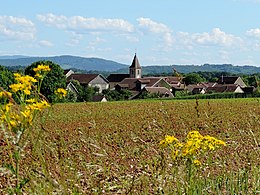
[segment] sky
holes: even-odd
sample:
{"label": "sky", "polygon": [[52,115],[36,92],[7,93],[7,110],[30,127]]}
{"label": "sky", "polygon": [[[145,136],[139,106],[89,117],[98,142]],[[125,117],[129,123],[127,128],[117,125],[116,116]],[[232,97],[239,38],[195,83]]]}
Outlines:
{"label": "sky", "polygon": [[43,1],[35,0],[0,0],[0,56],[7,55],[46,56],[71,55],[86,57],[96,57],[115,61],[120,63],[131,64],[135,52],[142,66],[153,65],[182,65],[191,64],[200,65],[208,63],[213,64],[251,65],[260,66],[260,0],[151,0],[91,0],[47,0]]}

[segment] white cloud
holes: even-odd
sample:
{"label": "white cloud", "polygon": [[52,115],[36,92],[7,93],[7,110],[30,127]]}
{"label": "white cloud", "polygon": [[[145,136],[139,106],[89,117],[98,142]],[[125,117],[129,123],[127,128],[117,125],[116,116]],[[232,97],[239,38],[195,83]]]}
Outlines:
{"label": "white cloud", "polygon": [[258,38],[260,38],[260,29],[258,28],[254,29],[251,29],[246,32],[247,35],[250,36]]}
{"label": "white cloud", "polygon": [[89,43],[89,45],[94,46],[99,44],[100,43],[107,42],[105,40],[100,38],[101,37],[97,37]]}
{"label": "white cloud", "polygon": [[211,33],[203,32],[205,33],[200,33],[192,34],[191,36],[192,40],[199,44],[204,45],[214,45],[225,46],[229,46],[236,45],[242,43],[242,39],[231,34],[228,34],[218,28],[214,28]]}
{"label": "white cloud", "polygon": [[92,18],[94,17],[89,18],[80,16],[76,16],[68,17],[62,15],[58,16],[51,13],[44,15],[37,15],[38,20],[48,25],[57,27],[57,28],[84,34],[84,33],[88,32],[105,32],[109,31],[124,33],[130,33],[134,31],[134,26],[128,22],[122,19],[106,19]]}
{"label": "white cloud", "polygon": [[168,47],[171,47],[173,45],[174,41],[172,34],[172,33],[171,29],[164,24],[155,22],[153,21],[149,18],[138,18],[137,20],[139,24],[140,27],[152,33],[159,34],[163,34],[163,36],[164,40]]}
{"label": "white cloud", "polygon": [[54,44],[46,40],[41,40],[40,42],[39,40],[39,45],[46,47],[52,47],[53,45]]}
{"label": "white cloud", "polygon": [[139,42],[139,38],[135,36],[125,36],[126,40],[128,40],[130,42]]}
{"label": "white cloud", "polygon": [[0,16],[0,36],[2,36],[9,39],[16,40],[34,40],[35,38],[36,29],[33,22],[27,19],[22,17],[6,16]]}

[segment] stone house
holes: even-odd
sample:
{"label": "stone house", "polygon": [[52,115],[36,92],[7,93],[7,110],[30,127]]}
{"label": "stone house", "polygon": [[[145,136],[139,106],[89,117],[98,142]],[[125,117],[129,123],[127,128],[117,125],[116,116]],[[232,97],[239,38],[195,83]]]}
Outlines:
{"label": "stone house", "polygon": [[109,87],[109,83],[105,77],[100,74],[71,74],[67,79],[67,86],[70,85],[71,81],[75,80],[79,82],[80,84],[80,85],[84,86],[97,87],[99,89],[99,93],[101,93],[104,89],[108,89]]}

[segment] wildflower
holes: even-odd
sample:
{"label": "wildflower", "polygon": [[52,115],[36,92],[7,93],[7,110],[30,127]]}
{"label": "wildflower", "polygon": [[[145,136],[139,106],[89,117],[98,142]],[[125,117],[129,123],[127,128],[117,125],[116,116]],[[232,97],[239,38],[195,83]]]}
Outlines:
{"label": "wildflower", "polygon": [[160,145],[164,148],[165,148],[170,145],[171,150],[171,156],[174,160],[179,159],[189,159],[196,165],[200,167],[201,163],[197,158],[203,154],[204,154],[209,151],[213,151],[218,148],[226,145],[224,141],[220,140],[217,139],[208,135],[204,136],[202,135],[197,131],[193,131],[189,132],[184,143],[179,142],[179,140],[173,136],[166,135],[164,139],[160,142]]}
{"label": "wildflower", "polygon": [[193,164],[197,166],[201,166],[201,162],[200,161],[196,159],[196,160],[193,161]]}
{"label": "wildflower", "polygon": [[9,92],[5,91],[1,91],[0,94],[0,98],[5,97],[7,98],[12,96],[13,95]]}
{"label": "wildflower", "polygon": [[10,124],[12,127],[16,127],[17,125],[17,121],[12,120],[11,119]]}
{"label": "wildflower", "polygon": [[162,140],[161,139],[160,144],[163,148],[168,146],[168,145],[173,143],[174,142],[178,142],[178,139],[173,136],[166,135],[164,140]]}
{"label": "wildflower", "polygon": [[4,109],[3,110],[7,113],[8,113],[13,105],[13,104],[9,102],[9,103],[6,104]]}
{"label": "wildflower", "polygon": [[32,84],[38,81],[36,79],[32,77],[27,75],[23,76],[18,73],[14,73],[15,79],[17,83],[13,84],[10,85],[11,91],[15,93],[19,91],[22,91],[24,94],[29,95],[31,94]]}
{"label": "wildflower", "polygon": [[64,98],[65,96],[66,98],[67,92],[66,90],[62,88],[58,88],[55,92],[55,93],[58,97],[60,99]]}
{"label": "wildflower", "polygon": [[32,69],[36,72],[47,72],[51,70],[49,66],[47,65],[39,65],[35,68]]}
{"label": "wildflower", "polygon": [[30,110],[34,111],[32,110],[36,110],[40,111],[44,109],[45,108],[50,107],[49,103],[45,100],[40,101],[42,102],[36,102],[32,104],[26,106],[26,109]]}
{"label": "wildflower", "polygon": [[37,102],[36,99],[27,99],[26,102],[29,103],[33,103]]}

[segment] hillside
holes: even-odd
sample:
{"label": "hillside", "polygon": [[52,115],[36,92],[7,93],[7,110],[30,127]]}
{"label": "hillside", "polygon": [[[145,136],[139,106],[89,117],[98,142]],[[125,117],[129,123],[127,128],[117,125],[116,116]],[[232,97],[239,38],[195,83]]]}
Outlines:
{"label": "hillside", "polygon": [[[174,68],[175,69],[180,73],[200,72],[226,72],[236,74],[249,74],[260,73],[260,67],[252,66],[236,66],[229,64],[221,64],[217,65],[213,64],[206,64],[202,65],[182,65],[162,66],[143,66],[142,69],[142,74],[145,75],[150,74],[148,75],[168,74],[172,73]],[[124,73],[128,71],[128,69],[122,69],[117,71],[119,73]]]}
{"label": "hillside", "polygon": [[[128,73],[128,65],[123,64],[115,62],[116,61],[107,60],[99,58],[89,58],[74,56],[66,55],[50,57],[31,57],[16,55],[14,56],[0,56],[0,65],[12,67],[17,66],[27,66],[37,61],[44,60],[49,60],[54,62],[60,65],[64,69],[70,69],[68,68],[74,69],[81,70],[85,72],[88,71],[103,72],[124,73]],[[172,65],[164,66],[160,65],[146,66],[142,66],[142,75],[150,75],[169,74],[173,72],[173,68],[177,70],[177,71],[181,73],[200,72],[198,71],[205,72],[227,72],[235,74],[249,74],[260,73],[260,67],[252,66],[236,66],[229,64],[206,64],[202,65]]]}
{"label": "hillside", "polygon": [[8,56],[4,56],[0,57],[0,65],[7,66],[27,66],[33,63],[34,62],[42,60],[48,60],[58,64],[62,66],[61,67],[65,69],[72,68],[89,71],[91,70],[102,71],[115,71],[123,68],[127,68],[127,65],[126,65],[109,60],[107,60],[99,58],[87,58],[75,56],[65,55],[61,56],[47,57],[30,57]]}

